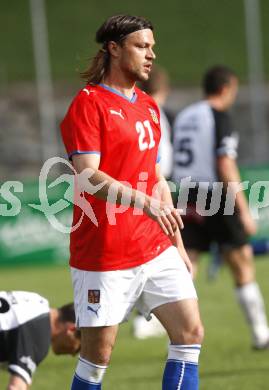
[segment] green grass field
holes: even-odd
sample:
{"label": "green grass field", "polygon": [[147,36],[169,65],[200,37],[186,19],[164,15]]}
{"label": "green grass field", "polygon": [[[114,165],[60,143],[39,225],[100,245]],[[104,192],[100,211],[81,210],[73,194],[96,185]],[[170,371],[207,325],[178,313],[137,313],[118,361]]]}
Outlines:
{"label": "green grass field", "polygon": [[[234,298],[231,279],[226,269],[222,269],[216,281],[208,283],[206,275],[206,259],[201,267],[197,287],[200,298],[201,311],[206,331],[206,335],[200,360],[201,390],[264,390],[269,388],[269,351],[261,352],[255,352],[250,349],[250,345],[248,331]],[[153,390],[160,389],[161,378],[165,359],[167,342],[166,338],[137,341],[132,338],[130,324],[124,324],[121,328],[111,364],[104,381],[104,389],[115,390]],[[35,291],[49,298],[52,306],[60,305],[73,298],[68,268],[63,266],[40,267],[0,269],[0,289],[22,289]],[[68,389],[76,363],[76,359],[71,357],[56,357],[51,353],[38,369],[34,379],[33,390],[63,390]],[[269,294],[268,274],[269,270],[269,259],[265,257],[257,260],[257,273],[264,295],[268,300]],[[1,371],[0,383],[6,383],[7,375]],[[2,384],[0,390],[4,389]]]}

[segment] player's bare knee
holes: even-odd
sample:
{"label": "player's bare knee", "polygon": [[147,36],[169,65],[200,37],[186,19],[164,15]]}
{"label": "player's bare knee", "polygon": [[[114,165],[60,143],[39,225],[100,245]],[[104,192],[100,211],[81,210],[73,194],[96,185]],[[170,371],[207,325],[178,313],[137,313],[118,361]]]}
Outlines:
{"label": "player's bare knee", "polygon": [[204,336],[204,329],[201,323],[197,323],[191,327],[187,327],[183,329],[178,329],[178,331],[172,335],[171,340],[172,344],[184,344],[188,345],[193,344],[202,344],[202,343]]}
{"label": "player's bare knee", "polygon": [[234,278],[236,286],[240,286],[252,282],[255,278],[255,268],[251,249],[249,245],[244,246],[233,250],[229,252],[226,256],[226,260],[229,265]]}
{"label": "player's bare knee", "polygon": [[202,344],[204,336],[204,329],[201,323],[193,327],[189,333],[189,337],[190,341],[188,344]]}
{"label": "player's bare knee", "polygon": [[109,364],[113,348],[113,345],[107,345],[109,346],[98,348],[93,348],[86,351],[81,351],[81,357],[95,364],[106,366]]}
{"label": "player's bare knee", "polygon": [[111,345],[111,348],[101,349],[97,355],[97,364],[106,366],[109,365],[109,364],[111,357],[113,347]]}
{"label": "player's bare knee", "polygon": [[241,264],[239,263],[234,267],[232,269],[236,285],[238,286],[250,283],[255,279],[255,269],[253,263],[243,262]]}

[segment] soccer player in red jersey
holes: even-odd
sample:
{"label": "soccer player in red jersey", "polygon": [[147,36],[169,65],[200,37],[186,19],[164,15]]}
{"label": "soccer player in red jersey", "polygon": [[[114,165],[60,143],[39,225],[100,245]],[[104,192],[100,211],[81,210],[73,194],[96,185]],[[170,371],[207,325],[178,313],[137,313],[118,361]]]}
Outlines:
{"label": "soccer player in red jersey", "polygon": [[163,378],[163,390],[198,390],[198,360],[203,331],[198,308],[197,299],[191,276],[191,265],[182,243],[180,232],[182,224],[178,211],[173,208],[168,186],[160,172],[158,161],[158,146],[160,138],[159,110],[154,100],[135,86],[136,81],[148,79],[155,55],[153,51],[154,41],[152,24],[144,18],[118,14],[106,20],[96,33],[96,41],[102,46],[89,68],[83,75],[88,83],[74,99],[61,125],[63,140],[68,154],[79,177],[87,178],[86,184],[79,181],[76,197],[84,197],[90,205],[92,213],[85,213],[79,206],[74,206],[73,228],[70,246],[71,256],[70,261],[74,291],[74,298],[77,325],[81,331],[81,353],[72,384],[72,390],[82,390],[101,389],[101,383],[109,361],[120,323],[127,319],[132,309],[136,306],[148,320],[153,312],[167,331],[171,342]]}

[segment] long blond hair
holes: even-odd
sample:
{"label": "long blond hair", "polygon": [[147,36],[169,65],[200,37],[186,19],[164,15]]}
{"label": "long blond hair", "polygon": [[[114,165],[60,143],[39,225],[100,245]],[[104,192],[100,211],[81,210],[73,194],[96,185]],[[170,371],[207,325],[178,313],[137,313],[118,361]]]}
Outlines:
{"label": "long blond hair", "polygon": [[107,72],[109,65],[109,55],[108,51],[104,49],[100,49],[92,60],[92,61],[88,68],[83,72],[81,72],[81,78],[86,80],[87,84],[98,84],[102,81],[104,77]]}

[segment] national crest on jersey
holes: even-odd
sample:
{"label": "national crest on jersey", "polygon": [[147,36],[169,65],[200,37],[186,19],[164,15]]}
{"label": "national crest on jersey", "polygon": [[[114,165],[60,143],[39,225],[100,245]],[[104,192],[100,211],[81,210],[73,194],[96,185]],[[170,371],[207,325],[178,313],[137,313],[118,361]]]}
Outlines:
{"label": "national crest on jersey", "polygon": [[159,124],[159,122],[158,117],[156,112],[153,108],[149,108],[149,111],[151,115],[152,119],[154,123]]}
{"label": "national crest on jersey", "polygon": [[93,290],[88,290],[88,303],[94,304],[99,303],[100,303],[100,290],[96,290],[97,289]]}

